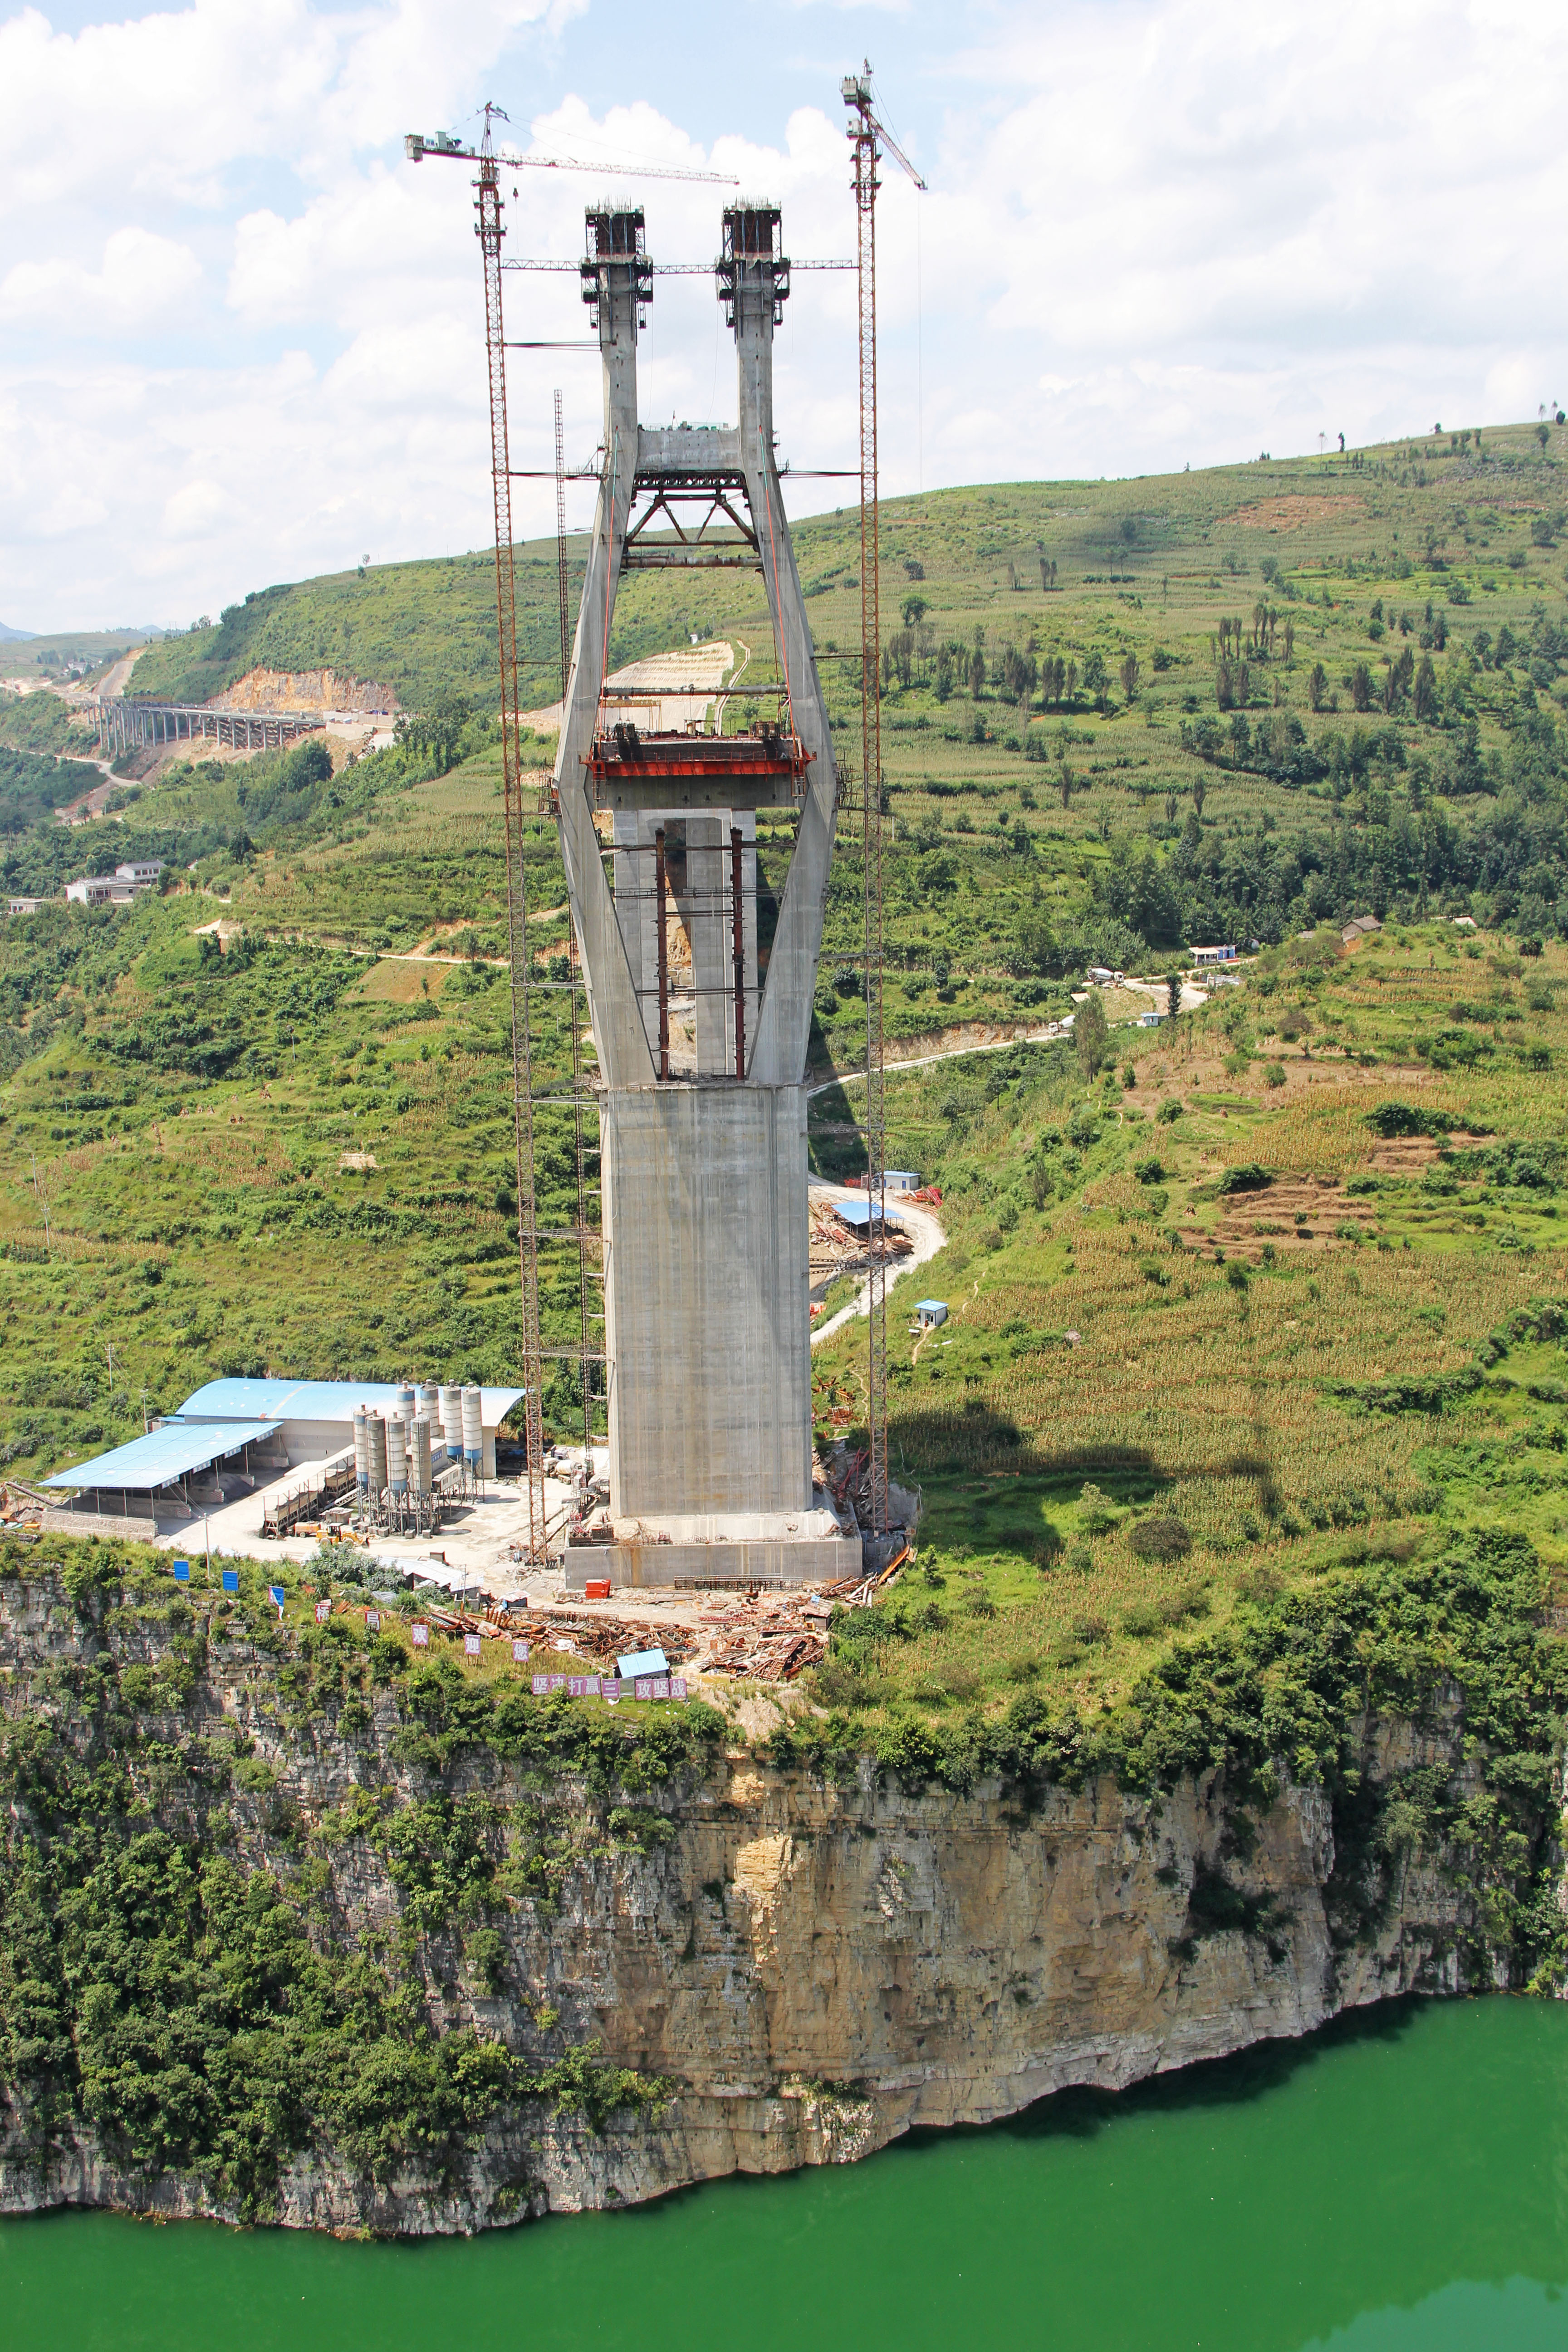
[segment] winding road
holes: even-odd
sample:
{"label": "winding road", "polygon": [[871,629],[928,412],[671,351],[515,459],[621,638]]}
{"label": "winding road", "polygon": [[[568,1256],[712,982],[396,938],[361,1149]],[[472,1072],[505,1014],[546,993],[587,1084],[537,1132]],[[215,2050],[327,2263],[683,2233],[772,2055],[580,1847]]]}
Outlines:
{"label": "winding road", "polygon": [[[914,1243],[913,1253],[889,1268],[887,1287],[889,1292],[903,1276],[933,1259],[945,1244],[947,1236],[938,1218],[926,1207],[913,1205],[901,1196],[889,1196],[897,1202],[897,1215]],[[811,1331],[812,1349],[854,1318],[868,1314],[870,1285],[868,1276],[855,1298]],[[865,1200],[865,1194],[845,1186],[814,1182],[808,1187],[812,1200],[831,1205],[842,1201]]]}

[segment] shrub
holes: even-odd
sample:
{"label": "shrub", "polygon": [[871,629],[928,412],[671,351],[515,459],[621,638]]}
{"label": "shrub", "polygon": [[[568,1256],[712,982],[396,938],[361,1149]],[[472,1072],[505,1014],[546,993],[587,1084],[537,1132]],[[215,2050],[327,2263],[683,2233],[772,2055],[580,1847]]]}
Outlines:
{"label": "shrub", "polygon": [[1086,1482],[1080,1492],[1079,1507],[1081,1524],[1089,1535],[1100,1535],[1109,1531],[1116,1523],[1116,1509],[1110,1499],[1093,1483]]}
{"label": "shrub", "polygon": [[1245,1163],[1224,1171],[1219,1180],[1217,1190],[1223,1195],[1264,1189],[1274,1182],[1274,1172],[1259,1163]]}
{"label": "shrub", "polygon": [[1386,1139],[1417,1135],[1447,1135],[1455,1124],[1452,1116],[1394,1100],[1380,1104],[1367,1115],[1367,1123],[1378,1135]]}
{"label": "shrub", "polygon": [[1173,1514],[1166,1513],[1150,1517],[1136,1524],[1130,1538],[1131,1547],[1137,1557],[1148,1560],[1169,1561],[1184,1556],[1191,1550],[1191,1536],[1184,1523]]}

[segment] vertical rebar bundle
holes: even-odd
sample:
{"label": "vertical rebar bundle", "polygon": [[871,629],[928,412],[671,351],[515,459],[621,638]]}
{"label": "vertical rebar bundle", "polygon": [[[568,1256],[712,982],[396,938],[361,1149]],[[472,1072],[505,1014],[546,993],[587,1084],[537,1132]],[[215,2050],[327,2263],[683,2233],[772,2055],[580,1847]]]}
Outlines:
{"label": "vertical rebar bundle", "polygon": [[510,460],[504,356],[500,250],[503,235],[498,169],[491,149],[488,110],[478,184],[478,229],[483,257],[491,435],[508,897],[509,959],[512,1017],[513,1092],[519,1232],[522,1377],[525,1389],[526,1475],[529,1496],[529,1557],[539,1564],[548,1557],[542,1455],[542,1370],[537,1250],[526,876],[523,859],[523,815]]}
{"label": "vertical rebar bundle", "polygon": [[846,85],[850,121],[858,232],[860,531],[862,800],[867,1094],[866,1133],[868,1225],[868,1504],[872,1532],[885,1532],[888,1524],[887,1459],[885,1116],[882,978],[883,910],[881,819],[879,576],[875,252],[875,200],[879,185],[877,130],[868,84]]}

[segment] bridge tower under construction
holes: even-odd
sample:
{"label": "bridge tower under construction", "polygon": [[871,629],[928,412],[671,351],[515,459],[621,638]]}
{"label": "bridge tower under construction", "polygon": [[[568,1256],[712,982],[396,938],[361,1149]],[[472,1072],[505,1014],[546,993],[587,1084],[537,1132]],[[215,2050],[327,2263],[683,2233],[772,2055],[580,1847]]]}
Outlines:
{"label": "bridge tower under construction", "polygon": [[[560,837],[599,1069],[612,1541],[569,1549],[569,1579],[610,1573],[616,1582],[796,1582],[840,1576],[859,1566],[860,1545],[813,1488],[805,1066],[837,806],[836,763],[774,458],[773,341],[790,287],[777,208],[742,204],[724,212],[716,290],[737,348],[738,411],[733,427],[643,426],[637,414],[637,349],[654,288],[641,209],[591,209],[582,275],[603,358],[604,459],[553,777]],[[763,574],[780,675],[771,716],[735,734],[695,696],[683,725],[639,730],[605,688],[616,593],[629,571],[744,565]],[[781,897],[765,892],[760,937],[756,828],[759,809],[791,811],[795,842]]]}

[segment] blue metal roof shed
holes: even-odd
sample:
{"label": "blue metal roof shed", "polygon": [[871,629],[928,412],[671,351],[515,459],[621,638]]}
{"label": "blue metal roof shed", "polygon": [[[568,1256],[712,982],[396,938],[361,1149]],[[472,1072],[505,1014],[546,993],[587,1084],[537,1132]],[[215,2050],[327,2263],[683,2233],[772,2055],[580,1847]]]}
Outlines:
{"label": "blue metal roof shed", "polygon": [[868,1231],[874,1223],[885,1222],[888,1226],[901,1224],[901,1220],[889,1207],[885,1213],[868,1198],[857,1200],[842,1200],[833,1202],[835,1213],[842,1222],[855,1231]]}
{"label": "blue metal roof shed", "polygon": [[106,1488],[142,1493],[170,1486],[185,1475],[209,1467],[251,1444],[276,1433],[271,1423],[253,1421],[199,1426],[172,1423],[114,1449],[94,1460],[59,1473],[42,1482],[45,1486],[89,1490]]}
{"label": "blue metal roof shed", "polygon": [[[177,1409],[177,1419],[202,1423],[263,1418],[272,1421],[351,1422],[354,1410],[363,1404],[384,1411],[395,1407],[402,1383],[257,1379],[228,1377],[205,1383]],[[486,1427],[496,1427],[525,1392],[520,1388],[481,1388],[481,1421]]]}

